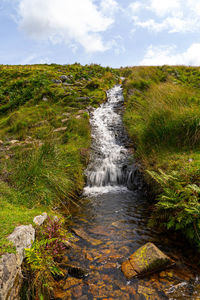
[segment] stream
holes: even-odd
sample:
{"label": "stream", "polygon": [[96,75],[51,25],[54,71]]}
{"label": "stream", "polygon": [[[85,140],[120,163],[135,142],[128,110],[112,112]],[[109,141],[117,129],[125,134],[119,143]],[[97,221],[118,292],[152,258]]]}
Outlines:
{"label": "stream", "polygon": [[[54,292],[56,300],[77,299],[81,300],[94,299],[134,299],[138,300],[151,299],[200,299],[200,283],[198,277],[200,271],[197,267],[198,257],[194,255],[190,245],[180,239],[178,234],[162,233],[155,229],[149,228],[147,224],[149,217],[151,204],[148,199],[141,177],[133,160],[129,140],[122,124],[123,94],[122,87],[118,85],[107,92],[107,101],[91,113],[91,121],[93,143],[92,144],[92,152],[89,165],[85,173],[87,177],[87,184],[83,192],[83,196],[80,207],[76,212],[71,224],[74,235],[74,247],[67,252],[66,261],[78,270],[76,275],[71,272],[60,282],[60,289]],[[152,242],[166,254],[176,261],[176,266],[140,279],[127,280],[121,270],[121,264],[135,251],[148,242]]]}

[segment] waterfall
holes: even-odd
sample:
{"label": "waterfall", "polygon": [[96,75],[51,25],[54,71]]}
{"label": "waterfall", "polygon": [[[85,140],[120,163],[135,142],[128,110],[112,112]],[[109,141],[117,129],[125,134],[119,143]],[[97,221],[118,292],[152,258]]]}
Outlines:
{"label": "waterfall", "polygon": [[126,190],[127,181],[130,176],[130,172],[127,167],[128,161],[128,152],[124,144],[125,137],[123,135],[123,127],[121,113],[122,104],[124,100],[122,86],[117,85],[107,92],[107,102],[102,104],[99,108],[95,109],[91,115],[90,121],[92,129],[92,153],[90,163],[86,171],[87,181],[87,185],[84,190],[84,194],[95,194],[108,192],[110,191]]}

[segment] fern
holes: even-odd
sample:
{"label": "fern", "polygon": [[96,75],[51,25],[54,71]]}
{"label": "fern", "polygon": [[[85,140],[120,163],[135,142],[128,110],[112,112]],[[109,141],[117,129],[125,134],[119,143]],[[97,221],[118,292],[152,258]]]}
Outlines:
{"label": "fern", "polygon": [[150,176],[158,183],[162,190],[162,191],[157,197],[156,211],[153,216],[158,221],[154,223],[158,223],[159,218],[168,210],[169,214],[165,214],[166,221],[165,225],[167,229],[182,230],[189,240],[195,243],[200,247],[200,202],[199,204],[200,196],[200,187],[195,184],[186,184],[178,177],[178,173],[174,171],[170,174],[166,174],[163,170],[159,170],[159,172],[151,171],[147,171]]}

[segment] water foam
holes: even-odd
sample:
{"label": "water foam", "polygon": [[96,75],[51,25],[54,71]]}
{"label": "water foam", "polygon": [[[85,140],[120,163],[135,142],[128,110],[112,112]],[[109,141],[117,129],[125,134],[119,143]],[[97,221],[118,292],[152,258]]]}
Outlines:
{"label": "water foam", "polygon": [[117,133],[122,129],[122,119],[119,111],[119,107],[124,100],[121,86],[118,85],[107,92],[107,102],[103,104],[92,113],[90,121],[92,129],[93,146],[92,144],[93,152],[90,163],[86,171],[87,181],[87,185],[84,190],[84,194],[88,195],[95,194],[99,194],[127,189],[125,187],[128,176],[127,171],[127,164],[128,152],[124,145],[117,138]]}

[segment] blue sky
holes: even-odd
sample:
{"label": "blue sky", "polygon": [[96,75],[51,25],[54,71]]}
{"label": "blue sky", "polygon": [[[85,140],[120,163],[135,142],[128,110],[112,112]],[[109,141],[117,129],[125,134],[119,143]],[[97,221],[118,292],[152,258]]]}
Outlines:
{"label": "blue sky", "polygon": [[181,64],[190,65],[200,65],[200,0],[91,0],[0,0],[0,64],[23,64],[46,63],[58,63],[65,64],[77,62],[83,64],[98,63],[104,66],[121,67],[119,66],[144,65]]}

